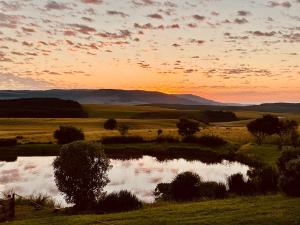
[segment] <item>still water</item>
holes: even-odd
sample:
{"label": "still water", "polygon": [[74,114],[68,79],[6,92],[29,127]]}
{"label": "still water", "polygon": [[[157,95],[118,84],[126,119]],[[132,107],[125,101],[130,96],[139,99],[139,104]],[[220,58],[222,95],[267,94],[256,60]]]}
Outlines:
{"label": "still water", "polygon": [[[200,161],[188,161],[184,159],[176,159],[164,161],[158,161],[155,157],[144,156],[140,159],[120,160],[111,160],[112,168],[109,172],[110,183],[106,186],[105,191],[109,192],[122,190],[126,189],[134,193],[142,200],[146,202],[152,202],[154,199],[152,193],[158,183],[165,182],[169,182],[179,173],[187,171],[191,171],[200,175],[204,181],[209,181],[226,182],[226,178],[232,174],[240,172],[245,176],[249,167],[237,162],[229,162],[225,160],[220,163],[212,164],[207,164]],[[0,191],[14,190],[17,193],[24,196],[36,193],[46,193],[54,198],[63,205],[66,205],[63,198],[62,194],[58,191],[54,181],[54,177],[52,163],[55,157],[18,157],[16,161],[12,162],[0,162]]]}

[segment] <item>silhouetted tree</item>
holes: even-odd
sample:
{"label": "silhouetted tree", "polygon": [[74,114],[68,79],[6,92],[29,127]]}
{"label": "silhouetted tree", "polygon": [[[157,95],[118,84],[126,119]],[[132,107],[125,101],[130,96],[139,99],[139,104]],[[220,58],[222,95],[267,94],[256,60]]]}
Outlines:
{"label": "silhouetted tree", "polygon": [[115,130],[117,127],[117,121],[115,119],[111,118],[107,120],[106,120],[104,124],[104,129],[109,130]]}
{"label": "silhouetted tree", "polygon": [[66,145],[62,146],[59,156],[53,162],[55,181],[59,190],[64,193],[66,201],[69,203],[74,203],[78,209],[86,209],[93,206],[102,194],[103,189],[109,181],[107,174],[107,172],[110,168],[110,161],[105,155],[103,150],[100,144],[93,142],[87,142],[79,141]]}
{"label": "silhouetted tree", "polygon": [[262,144],[266,136],[276,134],[278,131],[279,124],[279,120],[278,118],[273,116],[274,115],[264,115],[263,118],[259,118],[251,122],[247,125],[248,131],[255,137],[257,142],[259,145]]}
{"label": "silhouetted tree", "polygon": [[54,133],[54,138],[57,140],[58,144],[67,144],[76,141],[85,139],[84,133],[79,129],[71,126],[60,126]]}
{"label": "silhouetted tree", "polygon": [[178,132],[181,136],[186,137],[194,135],[196,132],[200,131],[199,128],[199,122],[195,120],[187,119],[183,119],[185,118],[181,119],[180,119],[177,124]]}
{"label": "silhouetted tree", "polygon": [[129,126],[125,124],[122,124],[118,126],[118,129],[121,135],[125,135],[128,134],[129,128]]}

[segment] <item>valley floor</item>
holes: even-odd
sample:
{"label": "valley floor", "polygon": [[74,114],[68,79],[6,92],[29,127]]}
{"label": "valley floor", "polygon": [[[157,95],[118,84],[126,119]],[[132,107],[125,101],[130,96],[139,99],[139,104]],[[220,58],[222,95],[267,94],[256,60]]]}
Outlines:
{"label": "valley floor", "polygon": [[280,195],[268,195],[270,196],[247,197],[232,198],[223,200],[215,200],[190,203],[169,203],[163,202],[152,205],[148,205],[142,210],[124,213],[100,215],[66,215],[59,212],[55,213],[50,210],[45,210],[36,211],[30,206],[17,206],[16,211],[16,220],[8,224],[28,225],[43,224],[62,224],[66,225],[85,224],[108,224],[112,225],[117,224],[122,225],[129,224],[127,225],[147,224],[151,225],[155,224],[159,225],[164,224],[212,224],[216,225],[237,224],[249,225],[270,224],[284,225],[291,224],[300,224],[300,198],[290,198]]}

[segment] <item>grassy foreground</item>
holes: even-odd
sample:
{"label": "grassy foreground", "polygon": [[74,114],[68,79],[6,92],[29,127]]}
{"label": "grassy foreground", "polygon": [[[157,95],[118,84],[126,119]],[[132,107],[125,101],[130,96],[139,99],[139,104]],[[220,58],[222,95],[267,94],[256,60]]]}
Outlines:
{"label": "grassy foreground", "polygon": [[100,215],[65,215],[61,213],[54,213],[49,210],[36,211],[29,206],[18,206],[16,210],[16,220],[8,224],[30,225],[39,224],[69,224],[73,225],[78,224],[126,224],[130,225],[141,224],[213,224],[241,224],[246,225],[251,224],[255,225],[264,224],[280,224],[284,225],[291,224],[300,224],[300,198],[289,198],[279,195],[273,196],[265,196],[238,198],[234,198],[222,200],[216,200],[188,203],[163,203],[147,206],[142,210],[124,213]]}

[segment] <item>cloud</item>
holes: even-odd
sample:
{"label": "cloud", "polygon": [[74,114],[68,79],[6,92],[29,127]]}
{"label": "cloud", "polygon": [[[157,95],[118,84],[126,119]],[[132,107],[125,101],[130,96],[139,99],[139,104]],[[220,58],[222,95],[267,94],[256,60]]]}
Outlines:
{"label": "cloud", "polygon": [[155,13],[157,14],[151,14],[147,15],[147,17],[155,19],[163,19],[163,17],[159,14]]}
{"label": "cloud", "polygon": [[241,10],[239,11],[238,12],[238,16],[247,16],[251,15],[251,12],[242,10]]}
{"label": "cloud", "polygon": [[255,36],[258,36],[269,37],[273,36],[277,33],[274,31],[268,32],[256,31],[249,31],[251,32],[247,32]]}
{"label": "cloud", "polygon": [[125,13],[118,11],[108,10],[107,13],[109,15],[113,15],[111,16],[115,15],[120,16],[124,18],[124,17],[128,17],[129,15]]}
{"label": "cloud", "polygon": [[78,24],[70,24],[71,27],[75,29],[74,30],[83,34],[88,34],[96,32],[96,29],[92,27],[86,25]]}
{"label": "cloud", "polygon": [[289,8],[293,5],[288,1],[282,2],[281,3],[277,1],[269,1],[268,6],[272,8],[280,6],[280,7]]}
{"label": "cloud", "polygon": [[103,0],[81,0],[82,3],[93,4],[102,4],[103,2]]}
{"label": "cloud", "polygon": [[48,10],[64,10],[70,8],[66,5],[68,4],[63,3],[59,3],[55,1],[52,1],[48,2],[45,6],[45,8]]}
{"label": "cloud", "polygon": [[42,80],[29,77],[20,76],[10,73],[0,73],[0,89],[42,89],[51,88],[55,87],[55,85],[49,82]]}
{"label": "cloud", "polygon": [[204,16],[197,15],[193,15],[193,18],[198,21],[202,21],[206,19],[205,18]]}

